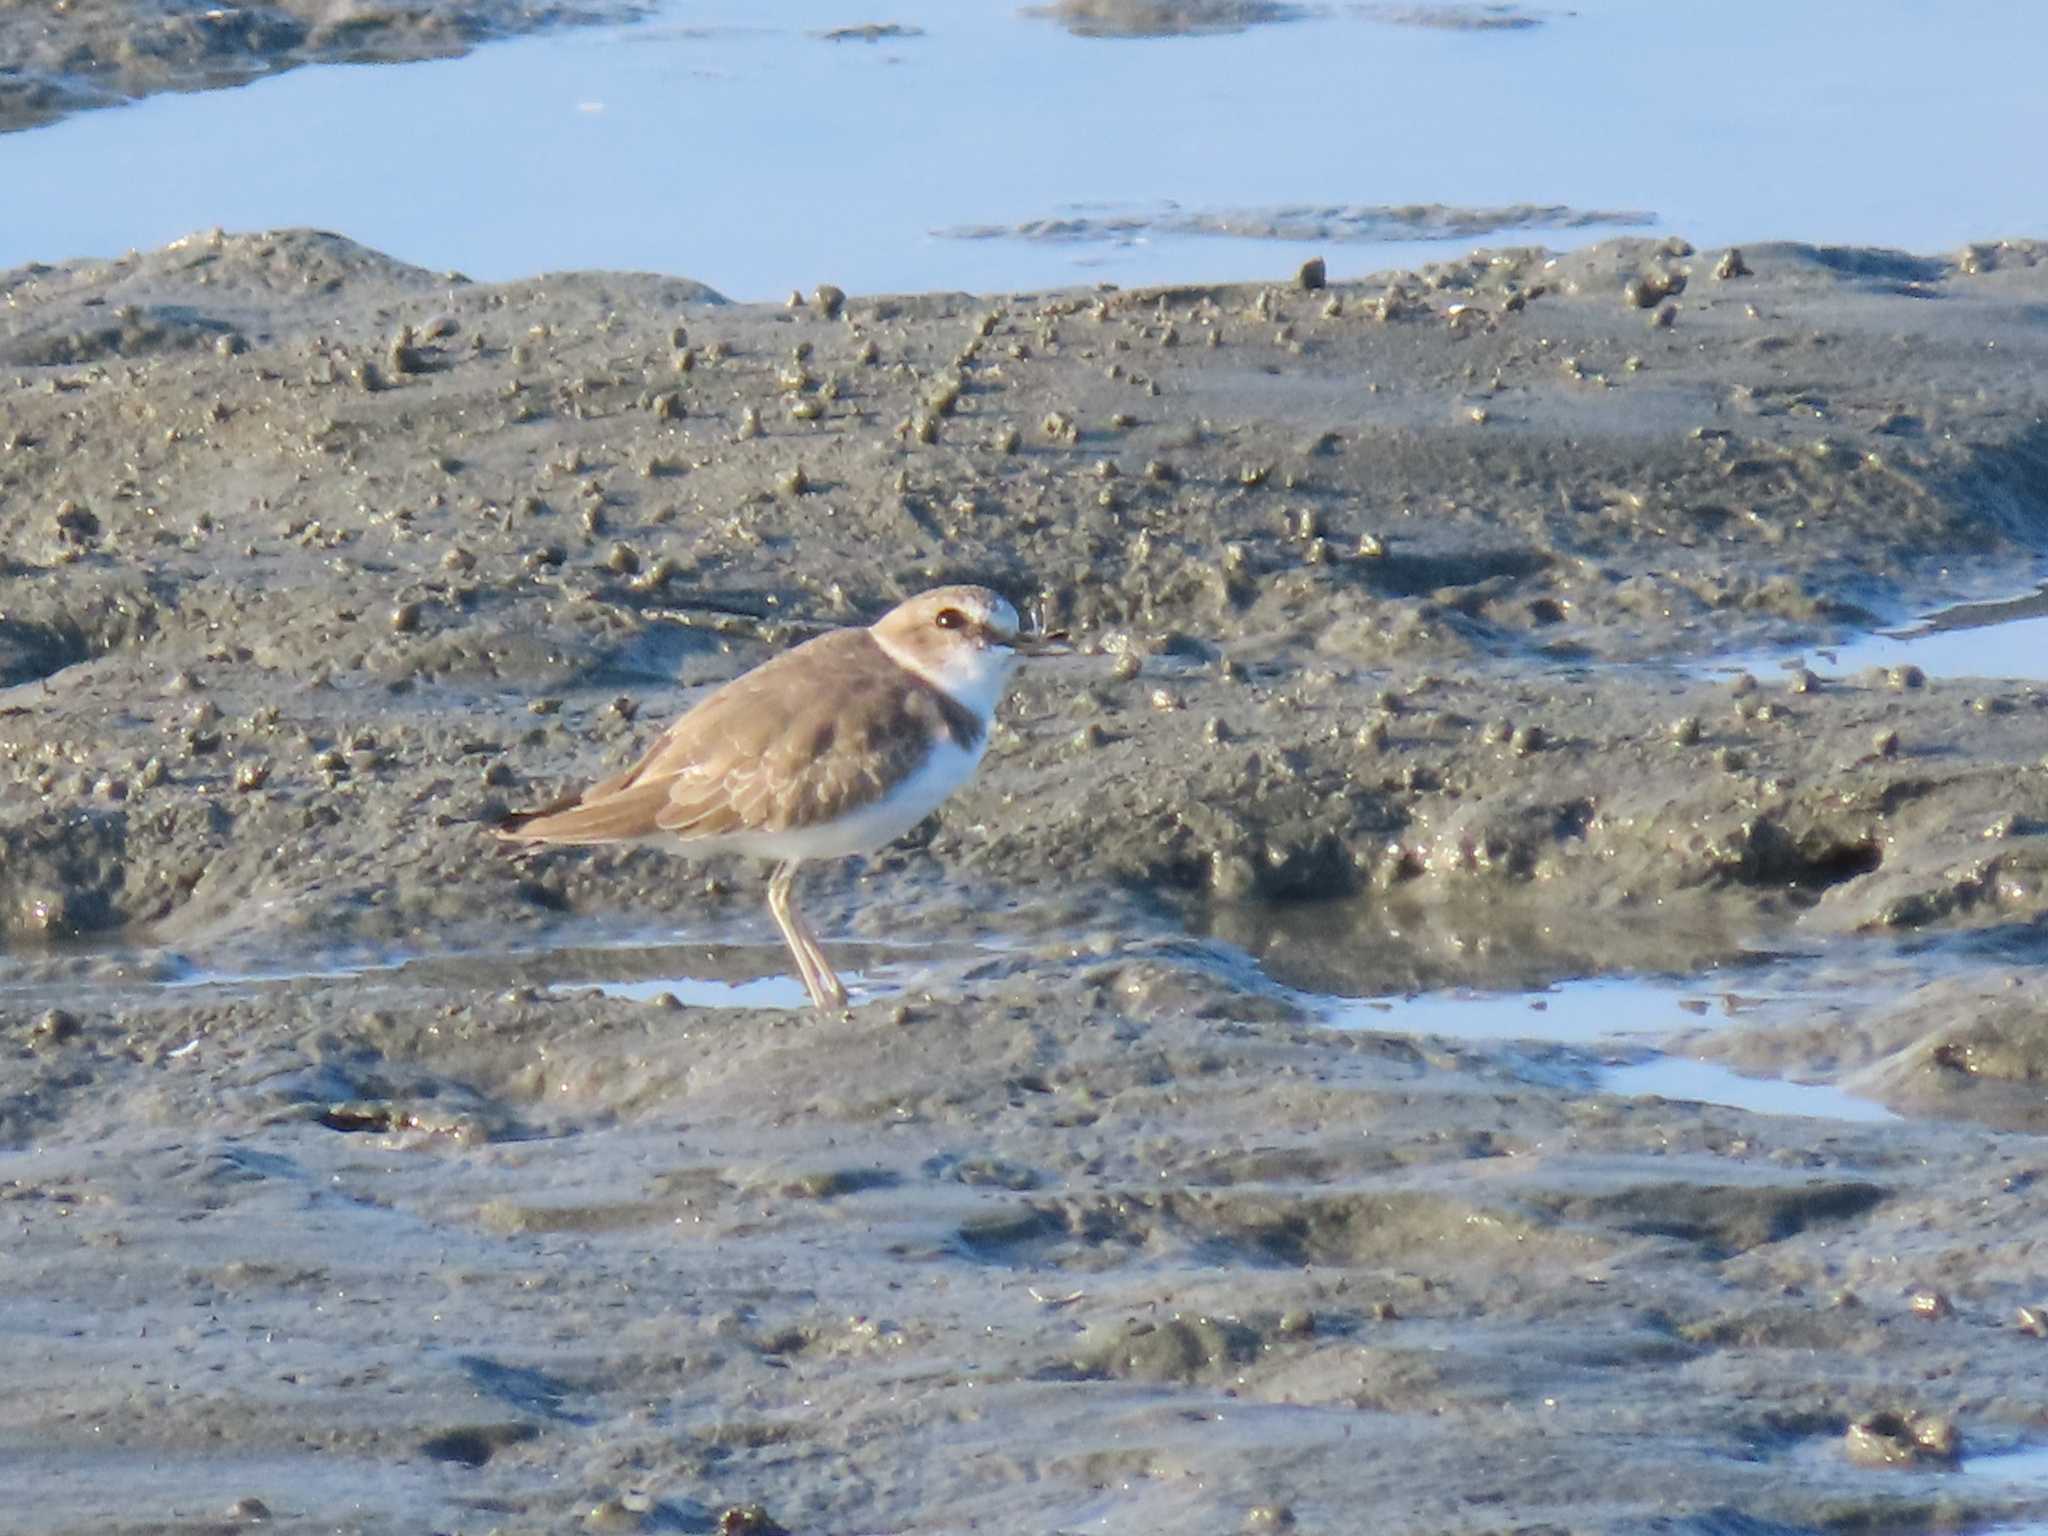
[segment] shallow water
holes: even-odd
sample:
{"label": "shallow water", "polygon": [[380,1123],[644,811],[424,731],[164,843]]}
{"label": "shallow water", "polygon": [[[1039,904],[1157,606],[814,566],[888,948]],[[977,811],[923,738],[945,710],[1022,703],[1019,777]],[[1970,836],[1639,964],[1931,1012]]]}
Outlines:
{"label": "shallow water", "polygon": [[1853,1121],[1884,1121],[1899,1118],[1881,1105],[1830,1085],[1745,1075],[1713,1062],[1642,1048],[1646,1041],[1675,1041],[1746,1014],[1775,1015],[1839,1006],[1849,997],[1839,986],[1808,987],[1806,963],[1791,959],[1742,976],[1738,991],[1727,973],[1709,973],[1683,980],[1630,975],[1577,978],[1535,990],[1490,992],[1457,989],[1383,998],[1307,998],[1328,1022],[1344,1027],[1445,1036],[1462,1040],[1525,1041],[1567,1045],[1613,1045],[1630,1059],[1598,1069],[1591,1079],[1598,1090],[1626,1097],[1646,1096],[1726,1106],[1757,1113]]}
{"label": "shallow water", "polygon": [[2048,586],[2009,599],[1964,604],[1930,613],[1916,622],[1792,656],[1757,654],[1714,662],[1710,670],[1720,674],[1750,669],[1762,677],[1803,666],[1824,677],[1849,678],[1876,669],[1917,666],[1927,678],[1976,678],[2035,682],[2048,681]]}
{"label": "shallow water", "polygon": [[1827,1084],[1811,1084],[1742,1075],[1720,1064],[1659,1053],[1629,1064],[1603,1069],[1595,1079],[1601,1091],[1625,1097],[1652,1096],[1668,1100],[1727,1106],[1759,1114],[1860,1122],[1894,1121],[1900,1117],[1882,1105]]}
{"label": "shallow water", "polygon": [[[920,35],[833,43],[816,34],[848,21],[844,7],[797,0],[773,10],[676,0],[645,24],[522,37],[446,62],[303,68],[238,89],[159,97],[0,138],[0,182],[10,189],[0,266],[154,246],[201,227],[323,226],[425,266],[496,278],[583,266],[692,275],[737,298],[770,298],[825,280],[856,291],[1027,289],[1095,280],[1180,282],[1282,276],[1307,254],[1325,254],[1338,277],[1460,252],[1479,236],[1440,241],[1221,238],[1146,226],[1164,216],[1230,216],[1282,207],[1550,204],[1643,212],[1701,244],[1786,238],[1934,250],[2038,227],[2040,202],[2012,156],[2048,136],[2048,106],[2033,67],[2048,45],[2048,9],[1975,3],[1935,8],[1894,0],[1847,10],[1734,0],[1704,18],[1689,9],[1600,0],[1534,13],[1540,26],[1482,29],[1391,24],[1387,8],[1303,7],[1304,19],[1199,37],[1087,38],[1005,4],[910,0],[885,18]],[[937,229],[1094,219],[1090,239],[942,239]],[[1613,232],[1598,226],[1491,238],[1568,246]]]}

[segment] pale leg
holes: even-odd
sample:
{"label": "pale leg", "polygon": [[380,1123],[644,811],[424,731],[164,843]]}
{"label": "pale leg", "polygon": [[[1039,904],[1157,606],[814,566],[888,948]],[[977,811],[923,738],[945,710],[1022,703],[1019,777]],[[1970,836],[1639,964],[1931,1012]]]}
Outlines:
{"label": "pale leg", "polygon": [[825,957],[816,935],[793,904],[793,882],[798,866],[796,860],[778,864],[771,877],[767,891],[770,909],[798,967],[801,978],[814,1005],[822,1011],[845,1007],[848,1000],[847,992]]}

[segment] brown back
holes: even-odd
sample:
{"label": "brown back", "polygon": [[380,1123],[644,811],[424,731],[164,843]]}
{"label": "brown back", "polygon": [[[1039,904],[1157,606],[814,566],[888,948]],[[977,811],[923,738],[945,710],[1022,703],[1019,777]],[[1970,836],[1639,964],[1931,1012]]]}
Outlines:
{"label": "brown back", "polygon": [[983,722],[948,695],[897,666],[864,629],[843,629],[819,636],[723,686],[675,721],[635,765],[566,800],[506,822],[497,835],[521,841],[582,844],[634,840],[664,833],[686,840],[723,837],[751,831],[788,831],[826,821],[871,804],[919,766],[941,733],[967,748],[981,741]]}

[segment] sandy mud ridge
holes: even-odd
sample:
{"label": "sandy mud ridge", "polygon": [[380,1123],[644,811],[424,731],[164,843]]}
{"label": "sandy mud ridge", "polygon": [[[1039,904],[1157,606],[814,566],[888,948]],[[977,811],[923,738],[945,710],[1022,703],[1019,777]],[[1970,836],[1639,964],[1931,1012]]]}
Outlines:
{"label": "sandy mud ridge", "polygon": [[[2037,1509],[2038,1495],[1996,1471],[2048,1415],[2038,1372],[2042,915],[2048,864],[2048,706],[2038,682],[1712,669],[1727,654],[1791,655],[1928,606],[2023,584],[2048,538],[2041,249],[2015,242],[1934,258],[1780,245],[1731,254],[1635,240],[1556,259],[1516,250],[1353,283],[990,296],[803,294],[788,306],[732,306],[685,280],[580,273],[487,287],[295,232],[202,238],[118,261],[30,267],[0,276],[0,1044],[0,1214],[24,1349],[0,1394],[0,1456],[50,1529],[211,1528],[253,1499],[287,1529],[580,1521],[591,1529],[702,1530],[754,1502],[789,1529],[1347,1529],[1366,1506],[1392,1531],[1910,1528]],[[807,910],[889,984],[847,1018],[600,997],[624,944],[760,930],[758,872],[636,852],[506,859],[480,833],[501,810],[623,762],[695,692],[809,632],[954,578],[993,583],[1080,638],[1082,654],[1024,675],[979,779],[898,851],[813,877]],[[1843,1126],[1600,1092],[1601,1050],[1328,1029],[1304,994],[1713,966],[1780,944],[1905,966],[1890,998],[1715,1041],[1740,1066],[1857,1079],[1914,1119]]]}

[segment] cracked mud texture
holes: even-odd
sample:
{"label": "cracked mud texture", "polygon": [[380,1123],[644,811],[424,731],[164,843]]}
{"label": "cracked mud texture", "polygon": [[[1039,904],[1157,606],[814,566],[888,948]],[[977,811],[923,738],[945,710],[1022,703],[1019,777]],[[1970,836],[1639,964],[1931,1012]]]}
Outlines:
{"label": "cracked mud texture", "polygon": [[530,0],[378,0],[286,0],[226,6],[195,0],[4,0],[0,10],[0,132],[24,129],[85,109],[114,105],[164,91],[194,91],[235,85],[308,63],[394,62],[455,56],[493,38],[555,25],[626,19],[646,9],[630,0],[593,4],[534,3]]}
{"label": "cracked mud texture", "polygon": [[[2015,242],[1934,258],[1784,245],[1746,249],[1746,277],[1674,242],[1621,241],[1555,260],[1517,250],[1349,284],[728,304],[687,280],[586,273],[488,287],[403,266],[333,236],[291,231],[0,274],[0,1145],[13,1352],[0,1397],[0,1452],[22,1530],[213,1529],[251,1498],[283,1529],[539,1524],[704,1531],[751,1503],[791,1530],[1352,1529],[1361,1507],[1386,1531],[1911,1528],[2035,1509],[1995,1480],[1853,1465],[1840,1445],[1870,1415],[1954,1420],[1968,1455],[2022,1443],[2048,1412],[2024,1307],[2037,1306],[2044,1028],[2048,694],[2026,681],[1713,675],[1716,653],[1816,646],[1931,603],[2007,591],[2048,543],[2048,250]],[[579,991],[691,932],[759,941],[719,959],[738,979],[781,971],[754,870],[636,850],[506,858],[481,836],[491,817],[623,762],[697,691],[811,631],[952,578],[990,581],[1076,634],[1082,654],[1022,674],[980,777],[901,848],[806,876],[807,907],[829,940],[917,978],[846,1017],[628,1002]],[[1328,1030],[1280,982],[1353,993],[1717,964],[1758,943],[1961,957],[1876,1004],[1721,1041],[1738,1065],[1861,1075],[1912,1119],[1838,1126],[1596,1092],[1597,1051]]]}

